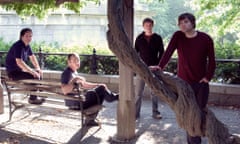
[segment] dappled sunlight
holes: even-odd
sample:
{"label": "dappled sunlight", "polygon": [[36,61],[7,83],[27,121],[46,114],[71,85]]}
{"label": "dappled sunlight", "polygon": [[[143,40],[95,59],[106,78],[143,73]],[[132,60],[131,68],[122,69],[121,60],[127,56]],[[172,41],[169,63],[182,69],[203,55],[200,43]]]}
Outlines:
{"label": "dappled sunlight", "polygon": [[169,129],[172,125],[173,124],[167,123],[165,124],[164,125],[162,130],[166,130]]}
{"label": "dappled sunlight", "polygon": [[[36,106],[28,105],[26,110],[25,108],[17,110],[14,114],[11,122],[7,124],[4,124],[4,129],[0,129],[0,136],[2,136],[1,132],[8,134],[10,130],[19,133],[25,133],[24,137],[28,140],[32,140],[31,137],[39,137],[43,140],[49,141],[53,143],[66,143],[70,140],[75,140],[81,138],[83,143],[108,143],[108,138],[117,134],[117,106],[118,102],[114,102],[112,103],[104,103],[105,107],[99,112],[98,119],[101,124],[101,128],[95,127],[90,128],[85,132],[83,138],[81,135],[81,129],[80,112],[76,111],[68,110],[62,103],[54,104],[45,103],[40,106]],[[159,109],[163,118],[160,120],[156,120],[151,117],[151,101],[145,99],[143,102],[140,119],[136,121],[136,137],[127,144],[134,144],[132,143],[140,144],[147,143],[156,144],[160,143],[169,144],[182,144],[186,142],[185,131],[177,125],[174,113],[169,107],[169,106],[162,102],[159,103]],[[209,107],[213,110],[217,117],[226,123],[232,132],[236,135],[240,135],[238,118],[239,120],[240,113],[239,109],[230,109],[215,107]],[[5,107],[5,114],[1,115],[2,119],[8,116],[8,107]],[[9,136],[0,137],[0,141],[6,140]],[[18,140],[22,140],[22,135],[20,134],[16,136]],[[27,110],[28,108],[31,112],[30,115],[24,116],[28,113]],[[202,144],[208,143],[206,142]]]}

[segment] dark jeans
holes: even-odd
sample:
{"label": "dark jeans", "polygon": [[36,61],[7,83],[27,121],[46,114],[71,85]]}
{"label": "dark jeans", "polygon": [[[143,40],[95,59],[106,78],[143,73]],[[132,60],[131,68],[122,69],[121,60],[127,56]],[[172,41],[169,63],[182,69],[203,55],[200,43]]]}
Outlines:
{"label": "dark jeans", "polygon": [[[106,95],[109,95],[109,92],[105,90],[105,87],[101,86],[100,86],[96,88],[91,90],[88,90],[85,95],[86,100],[83,102],[82,103],[83,109],[86,109],[90,107],[95,105],[102,104],[104,100],[106,97]],[[80,104],[81,104],[79,101],[69,100],[66,99],[65,101],[65,105],[69,107],[71,107],[80,108]]]}
{"label": "dark jeans", "polygon": [[[34,79],[34,76],[26,72],[20,71],[11,71],[13,72],[8,72],[8,77],[12,79],[13,80],[29,79]],[[29,99],[33,100],[37,99],[37,96],[33,95],[32,96],[31,94]]]}
{"label": "dark jeans", "polygon": [[[136,113],[136,117],[137,119],[140,115],[141,107],[142,103],[143,95],[145,84],[144,80],[142,79],[138,76],[137,75],[136,90],[135,88],[136,96],[136,111],[135,115]],[[152,112],[153,116],[157,111],[158,113],[158,97],[151,92],[152,108]]]}
{"label": "dark jeans", "polygon": [[[208,101],[209,93],[209,84],[207,83],[193,83],[195,84],[191,84],[191,86],[195,94],[196,99],[197,103],[200,108],[200,109],[202,112],[202,122],[204,123],[206,119],[205,116],[204,107],[205,109]],[[201,137],[199,136],[191,137],[193,136],[190,136],[187,132],[187,140],[188,144],[201,144]]]}

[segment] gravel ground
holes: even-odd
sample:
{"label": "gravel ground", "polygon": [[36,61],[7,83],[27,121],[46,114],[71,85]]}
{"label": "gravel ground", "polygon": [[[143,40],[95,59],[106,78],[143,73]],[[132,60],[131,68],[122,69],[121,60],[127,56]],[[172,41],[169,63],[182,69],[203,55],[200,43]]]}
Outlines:
{"label": "gravel ground", "polygon": [[[8,106],[5,99],[5,113],[1,115],[0,124],[0,143],[6,144],[10,143],[33,144],[75,144],[79,143],[84,144],[107,144],[111,143],[138,144],[186,144],[185,132],[183,129],[179,128],[176,122],[174,113],[165,103],[161,102],[159,104],[159,109],[163,117],[161,120],[156,120],[151,117],[151,101],[147,100],[144,100],[140,119],[136,123],[136,137],[126,142],[116,142],[115,137],[117,131],[116,110],[117,102],[111,103],[104,103],[105,107],[99,114],[98,118],[102,123],[101,127],[93,127],[83,131],[81,128],[80,113],[75,111],[71,111],[64,107],[62,101],[52,103],[48,101],[41,106],[28,105],[24,108],[20,109],[15,112],[11,121],[7,123],[8,117]],[[221,107],[209,106],[219,120],[226,124],[230,132],[240,136],[240,110],[232,107]],[[207,144],[208,143],[206,138],[203,139],[203,144]],[[111,141],[112,137],[115,141]]]}

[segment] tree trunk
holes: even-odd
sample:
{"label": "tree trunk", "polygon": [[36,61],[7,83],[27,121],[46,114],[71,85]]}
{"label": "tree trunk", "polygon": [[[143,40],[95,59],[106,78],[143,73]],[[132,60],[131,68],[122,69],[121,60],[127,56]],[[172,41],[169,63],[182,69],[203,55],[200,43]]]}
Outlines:
{"label": "tree trunk", "polygon": [[[169,74],[160,72],[156,72],[152,73],[148,68],[139,58],[127,36],[121,20],[121,0],[108,0],[108,10],[109,30],[107,33],[109,47],[122,63],[126,66],[130,68],[144,79],[144,80],[153,91],[158,96],[171,107],[174,112],[175,112],[177,121],[180,127],[185,129],[190,135],[195,136],[207,136],[210,144],[239,144],[239,138],[230,134],[224,124],[217,120],[213,113],[208,109],[205,110],[206,116],[206,122],[202,121],[201,111],[197,105],[193,91],[189,85],[184,81],[177,77]],[[202,124],[203,129],[200,128]]]}
{"label": "tree trunk", "polygon": [[[133,72],[127,67],[120,62],[119,63],[119,72],[120,76],[119,87],[120,95],[118,103],[117,114],[117,123],[118,121],[116,140],[119,141],[123,141],[131,139],[136,136],[135,135],[135,105],[133,81]],[[121,22],[122,20],[126,31],[126,33],[131,43],[133,43],[133,30],[132,32],[133,26],[133,1],[135,0],[124,0],[121,9],[123,10],[121,13]]]}

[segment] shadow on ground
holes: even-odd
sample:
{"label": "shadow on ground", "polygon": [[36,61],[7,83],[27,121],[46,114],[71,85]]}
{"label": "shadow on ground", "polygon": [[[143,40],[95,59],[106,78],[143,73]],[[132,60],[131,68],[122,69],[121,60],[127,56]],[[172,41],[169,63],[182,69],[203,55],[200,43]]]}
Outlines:
{"label": "shadow on ground", "polygon": [[[82,130],[81,124],[80,113],[76,111],[71,111],[58,105],[51,105],[47,103],[40,106],[35,106],[29,105],[25,108],[16,111],[11,122],[4,122],[8,120],[8,114],[7,105],[5,108],[5,113],[1,115],[0,124],[0,144],[8,144],[11,142],[15,144],[88,144],[142,144],[146,143],[153,144],[186,144],[186,132],[177,125],[175,115],[168,105],[162,102],[159,102],[159,109],[163,118],[160,120],[156,120],[151,117],[152,106],[151,101],[147,100],[143,102],[140,119],[136,121],[136,134],[133,139],[123,142],[119,142],[115,139],[117,132],[117,123],[116,119],[117,115],[116,111],[117,109],[117,102],[111,103],[103,103],[107,107],[99,112],[98,118],[102,124],[101,127],[86,127]],[[208,106],[214,112],[218,119],[222,121],[229,128],[230,132],[240,135],[240,131],[239,127],[240,123],[240,110],[238,109],[221,107]],[[208,144],[206,137],[201,144]]]}
{"label": "shadow on ground", "polygon": [[35,138],[30,137],[26,135],[23,133],[16,133],[5,130],[2,127],[0,130],[0,143],[7,144],[47,144],[51,143],[51,142]]}

